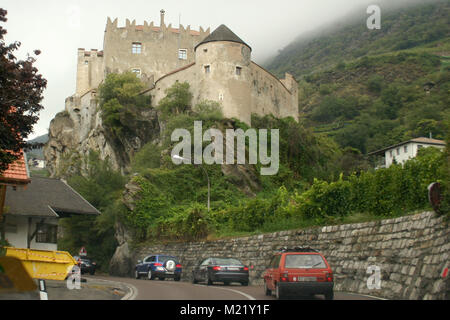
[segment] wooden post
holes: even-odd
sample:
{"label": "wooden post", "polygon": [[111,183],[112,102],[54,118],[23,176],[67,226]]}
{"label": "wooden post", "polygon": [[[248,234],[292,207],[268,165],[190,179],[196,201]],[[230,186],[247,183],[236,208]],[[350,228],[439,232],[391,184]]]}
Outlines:
{"label": "wooden post", "polygon": [[4,208],[6,195],[6,185],[0,185],[0,221],[2,220]]}
{"label": "wooden post", "polygon": [[4,213],[4,209],[6,193],[6,185],[0,185],[0,240],[5,241],[5,218],[3,214]]}

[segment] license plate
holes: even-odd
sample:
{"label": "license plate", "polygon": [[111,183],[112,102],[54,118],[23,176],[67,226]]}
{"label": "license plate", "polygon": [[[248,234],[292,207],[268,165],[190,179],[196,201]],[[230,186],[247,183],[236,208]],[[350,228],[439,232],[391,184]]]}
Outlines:
{"label": "license plate", "polygon": [[227,270],[232,271],[238,271],[241,269],[237,267],[228,267]]}
{"label": "license plate", "polygon": [[166,274],[173,275],[175,273],[173,272],[166,272]]}
{"label": "license plate", "polygon": [[298,277],[298,280],[296,281],[301,282],[313,282],[317,281],[317,277]]}

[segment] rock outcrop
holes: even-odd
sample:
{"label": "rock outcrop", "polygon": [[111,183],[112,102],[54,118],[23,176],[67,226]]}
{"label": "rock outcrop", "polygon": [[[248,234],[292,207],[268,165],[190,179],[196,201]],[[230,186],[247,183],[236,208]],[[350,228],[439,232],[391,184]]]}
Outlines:
{"label": "rock outcrop", "polygon": [[124,173],[128,171],[132,156],[149,141],[158,141],[160,132],[159,123],[157,113],[153,108],[142,110],[133,110],[135,113],[132,119],[126,119],[128,122],[127,131],[120,135],[115,134],[103,126],[101,114],[97,104],[96,91],[92,90],[80,97],[73,96],[66,99],[65,111],[61,112],[51,121],[49,131],[49,140],[44,149],[44,155],[48,169],[52,177],[59,177],[70,174],[70,170],[75,161],[86,159],[91,151],[97,152],[102,160],[109,159],[113,168]]}

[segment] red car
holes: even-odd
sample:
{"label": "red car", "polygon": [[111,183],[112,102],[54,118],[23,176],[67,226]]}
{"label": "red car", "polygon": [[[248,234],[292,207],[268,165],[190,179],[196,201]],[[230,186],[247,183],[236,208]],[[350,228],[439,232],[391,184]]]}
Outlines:
{"label": "red car", "polygon": [[331,268],[324,256],[316,250],[309,248],[301,248],[297,247],[293,249],[283,248],[272,257],[270,264],[264,275],[264,290],[266,295],[270,296],[274,291],[278,300],[288,295],[300,295],[305,294],[310,295],[321,294],[325,295],[325,299],[330,300],[334,299],[334,289],[333,274]]}

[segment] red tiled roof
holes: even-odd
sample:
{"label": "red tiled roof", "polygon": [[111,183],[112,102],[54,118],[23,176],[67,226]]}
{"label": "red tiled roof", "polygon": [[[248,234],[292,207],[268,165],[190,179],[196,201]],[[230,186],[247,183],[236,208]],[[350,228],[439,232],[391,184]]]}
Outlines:
{"label": "red tiled roof", "polygon": [[[197,36],[200,35],[200,32],[195,30],[190,30],[190,34],[193,35]],[[136,30],[141,31],[145,30],[144,29],[144,26],[142,25],[136,25]],[[177,28],[170,28],[170,31],[174,33],[178,33],[181,31]],[[161,28],[159,27],[152,27],[151,31],[160,32],[161,30]]]}
{"label": "red tiled roof", "polygon": [[22,185],[30,183],[30,178],[26,166],[23,152],[21,152],[18,160],[10,164],[7,170],[0,174],[0,184]]}

